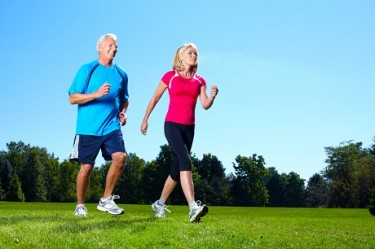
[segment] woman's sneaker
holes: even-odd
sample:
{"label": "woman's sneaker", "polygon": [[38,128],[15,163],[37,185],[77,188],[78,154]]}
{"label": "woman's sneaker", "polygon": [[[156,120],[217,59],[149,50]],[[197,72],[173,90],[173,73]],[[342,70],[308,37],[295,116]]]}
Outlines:
{"label": "woman's sneaker", "polygon": [[74,212],[73,213],[75,216],[80,217],[86,217],[87,214],[87,210],[84,204],[81,204],[77,205]]}
{"label": "woman's sneaker", "polygon": [[198,222],[199,222],[201,217],[205,216],[208,212],[208,207],[205,205],[204,204],[202,205],[201,201],[197,200],[194,205],[190,210],[189,214],[190,220],[191,223]]}
{"label": "woman's sneaker", "polygon": [[165,218],[165,211],[169,212],[170,214],[171,212],[167,207],[169,206],[165,205],[160,205],[158,201],[157,201],[153,203],[151,207],[152,207],[152,209],[155,213],[155,217],[160,218]]}
{"label": "woman's sneaker", "polygon": [[105,199],[101,198],[97,207],[98,210],[100,211],[107,212],[113,215],[119,215],[124,214],[124,209],[118,207],[114,201],[114,199],[118,199],[121,198],[117,195],[111,195]]}

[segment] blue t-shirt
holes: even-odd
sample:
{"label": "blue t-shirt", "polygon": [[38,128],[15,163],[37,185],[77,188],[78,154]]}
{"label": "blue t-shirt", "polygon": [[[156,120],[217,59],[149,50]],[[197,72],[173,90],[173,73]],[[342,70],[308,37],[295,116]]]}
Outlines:
{"label": "blue t-shirt", "polygon": [[77,112],[76,134],[102,136],[120,128],[119,114],[120,110],[120,105],[128,100],[128,78],[126,72],[118,66],[114,64],[109,67],[102,66],[97,60],[90,63],[83,65],[78,71],[69,89],[69,94],[80,93],[82,94],[96,92],[106,81],[111,85],[109,93],[102,97],[96,99],[85,104],[78,105]]}

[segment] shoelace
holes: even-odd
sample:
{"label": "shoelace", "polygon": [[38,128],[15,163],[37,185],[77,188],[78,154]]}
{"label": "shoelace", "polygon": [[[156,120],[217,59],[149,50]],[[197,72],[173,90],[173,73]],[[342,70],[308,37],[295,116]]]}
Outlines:
{"label": "shoelace", "polygon": [[170,213],[172,212],[169,210],[167,205],[163,205],[162,208],[163,213],[165,211],[166,211]]}
{"label": "shoelace", "polygon": [[120,209],[121,209],[121,208],[117,206],[117,204],[113,201],[116,199],[120,199],[120,196],[118,195],[113,195],[109,196],[107,200],[110,201],[111,205],[112,203],[112,207],[111,210]]}
{"label": "shoelace", "polygon": [[198,206],[202,206],[202,202],[199,200],[197,200],[196,203]]}
{"label": "shoelace", "polygon": [[81,209],[86,213],[87,213],[87,208],[85,206],[82,206],[78,208]]}
{"label": "shoelace", "polygon": [[120,196],[118,195],[111,195],[111,199],[113,200],[118,199],[120,199]]}
{"label": "shoelace", "polygon": [[84,206],[80,206],[75,208],[77,209],[74,211],[74,213],[79,212],[77,213],[81,214],[83,209],[84,213],[87,213],[87,208]]}

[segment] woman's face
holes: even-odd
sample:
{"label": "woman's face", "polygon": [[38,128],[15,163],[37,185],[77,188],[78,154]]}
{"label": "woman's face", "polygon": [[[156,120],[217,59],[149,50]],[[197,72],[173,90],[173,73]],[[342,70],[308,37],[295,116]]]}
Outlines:
{"label": "woman's face", "polygon": [[183,64],[190,67],[196,65],[197,60],[198,58],[196,50],[192,47],[188,47],[185,51],[183,51],[180,58]]}

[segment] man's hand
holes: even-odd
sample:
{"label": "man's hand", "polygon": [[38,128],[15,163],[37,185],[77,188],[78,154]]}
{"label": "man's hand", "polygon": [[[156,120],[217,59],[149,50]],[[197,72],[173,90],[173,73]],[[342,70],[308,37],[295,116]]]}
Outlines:
{"label": "man's hand", "polygon": [[127,115],[125,113],[121,112],[120,111],[119,118],[121,126],[124,126],[127,122]]}
{"label": "man's hand", "polygon": [[107,95],[109,93],[111,86],[108,82],[105,82],[97,91],[97,93],[99,96],[100,97]]}

